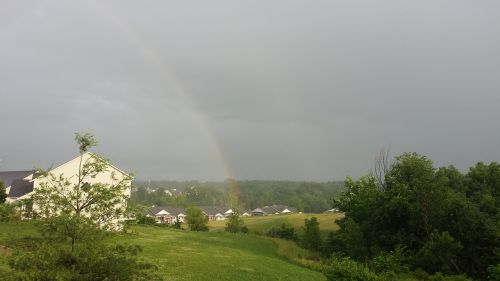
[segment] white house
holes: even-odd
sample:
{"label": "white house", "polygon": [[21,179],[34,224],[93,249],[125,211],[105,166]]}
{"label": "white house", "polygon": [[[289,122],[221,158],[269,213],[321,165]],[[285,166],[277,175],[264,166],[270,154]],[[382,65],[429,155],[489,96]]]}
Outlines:
{"label": "white house", "polygon": [[146,215],[155,218],[156,223],[160,223],[173,224],[178,221],[182,223],[185,221],[186,213],[184,209],[158,206],[154,206],[152,207],[147,209],[146,211]]}
{"label": "white house", "polygon": [[[7,202],[11,203],[25,199],[30,199],[34,191],[42,187],[50,181],[49,177],[37,176],[33,170],[21,171],[0,172],[0,179],[6,187],[7,195]],[[130,176],[112,164],[108,164],[105,169],[94,177],[89,177],[85,179],[85,183],[92,184],[99,183],[105,185],[114,185],[123,181],[125,186],[124,193],[125,198],[130,198],[131,184]],[[80,156],[50,170],[49,173],[57,177],[61,176],[70,183],[70,186],[78,183],[78,175],[80,167],[80,162],[85,163],[96,160],[98,156],[89,152],[85,152],[80,159]],[[115,207],[118,208],[126,208],[126,199]],[[37,211],[37,206],[33,205],[33,210]],[[113,221],[113,223],[120,222],[120,219]]]}

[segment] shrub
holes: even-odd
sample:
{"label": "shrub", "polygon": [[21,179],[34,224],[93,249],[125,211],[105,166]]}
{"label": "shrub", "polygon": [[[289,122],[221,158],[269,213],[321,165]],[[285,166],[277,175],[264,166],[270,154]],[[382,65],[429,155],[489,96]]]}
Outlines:
{"label": "shrub", "polygon": [[369,268],[348,258],[332,257],[322,271],[329,281],[384,281],[381,277],[377,276],[377,274],[369,270]]}
{"label": "shrub", "polygon": [[5,222],[15,220],[19,220],[20,218],[20,214],[17,209],[17,206],[13,204],[7,203],[3,203],[5,204],[0,204],[0,221]]}
{"label": "shrub", "polygon": [[405,247],[399,246],[394,250],[388,253],[384,253],[372,259],[370,263],[371,267],[375,272],[388,273],[392,272],[397,273],[405,273],[409,272],[409,268],[407,264],[408,260],[408,254],[406,251]]}
{"label": "shrub", "polygon": [[234,213],[230,215],[227,223],[226,224],[225,231],[232,233],[236,233],[243,232],[243,228],[247,229],[246,230],[245,234],[248,230],[244,224],[243,220],[240,218],[238,213]]}
{"label": "shrub", "polygon": [[138,215],[137,218],[137,223],[140,224],[151,225],[155,225],[156,223],[155,219],[151,217],[143,215]]}
{"label": "shrub", "polygon": [[296,235],[295,230],[291,225],[284,223],[283,223],[280,228],[272,228],[265,234],[268,236],[276,238],[280,238],[288,240],[294,240],[294,241],[298,240],[297,233]]}
{"label": "shrub", "polygon": [[163,280],[155,272],[156,266],[137,260],[136,256],[141,250],[138,246],[128,245],[118,245],[110,246],[99,243],[90,243],[77,247],[73,252],[67,247],[52,242],[38,244],[35,251],[17,253],[8,260],[11,268],[16,271],[12,276],[12,280],[35,280],[39,281],[60,280],[101,280],[116,281]]}
{"label": "shrub", "polygon": [[498,265],[493,265],[489,266],[487,270],[489,274],[488,276],[488,280],[493,281],[500,281],[500,264],[496,264]]}

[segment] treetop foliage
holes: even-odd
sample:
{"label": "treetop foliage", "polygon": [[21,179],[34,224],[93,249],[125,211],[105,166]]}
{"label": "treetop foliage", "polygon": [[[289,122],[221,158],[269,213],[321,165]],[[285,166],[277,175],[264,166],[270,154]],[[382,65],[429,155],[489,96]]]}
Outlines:
{"label": "treetop foliage", "polygon": [[385,175],[385,187],[381,188],[378,180],[372,175],[363,176],[358,180],[347,179],[345,183],[347,189],[332,204],[345,213],[345,218],[338,222],[341,229],[328,240],[333,251],[341,252],[358,261],[366,261],[401,247],[407,251],[409,258],[407,263],[413,270],[420,269],[429,273],[460,274],[465,273],[474,278],[486,278],[488,266],[500,263],[500,227],[500,166],[494,162],[488,165],[479,163],[469,169],[465,175],[452,166],[436,169],[431,160],[424,156],[414,153],[405,153],[397,157]]}

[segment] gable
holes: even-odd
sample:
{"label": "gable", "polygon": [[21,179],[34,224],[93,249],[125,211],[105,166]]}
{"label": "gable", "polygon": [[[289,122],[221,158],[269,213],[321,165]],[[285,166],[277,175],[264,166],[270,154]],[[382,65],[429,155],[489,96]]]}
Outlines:
{"label": "gable", "polygon": [[[56,175],[64,174],[66,178],[67,177],[76,176],[78,172],[80,164],[80,155],[71,160],[54,168],[49,171]],[[118,176],[124,177],[129,175],[128,174],[119,169],[115,166],[109,163],[108,163],[107,167],[106,172],[110,173],[114,173]],[[92,161],[94,158],[101,159],[99,156],[90,152],[87,152],[81,155],[82,159],[82,163],[86,163],[88,161]]]}
{"label": "gable", "polygon": [[162,210],[157,213],[155,214],[158,215],[170,215],[170,213],[164,210]]}

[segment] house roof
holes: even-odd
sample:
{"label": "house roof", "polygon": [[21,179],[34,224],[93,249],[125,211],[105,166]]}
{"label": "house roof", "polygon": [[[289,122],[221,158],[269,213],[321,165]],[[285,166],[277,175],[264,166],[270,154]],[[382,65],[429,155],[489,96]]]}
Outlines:
{"label": "house roof", "polygon": [[290,207],[289,207],[285,205],[274,205],[270,207],[272,207],[272,208],[276,210],[276,211],[281,213],[282,212],[286,209],[289,209],[290,211]]}
{"label": "house roof", "polygon": [[0,181],[3,182],[5,187],[7,187],[11,186],[14,180],[19,179],[23,179],[28,176],[34,173],[34,171],[33,170],[29,170],[27,171],[8,171],[0,172]]}
{"label": "house roof", "polygon": [[184,209],[180,208],[176,208],[160,206],[156,206],[154,207],[148,208],[148,210],[149,214],[154,215],[156,215],[162,211],[166,211],[167,212],[171,215],[173,216],[177,216],[182,213],[184,214],[186,213]]}
{"label": "house roof", "polygon": [[204,215],[208,215],[208,216],[212,215],[223,214],[224,212],[217,207],[213,206],[200,206],[199,208],[206,214]]}
{"label": "house roof", "polygon": [[251,211],[253,213],[267,213],[265,211],[260,208],[257,208]]}
{"label": "house roof", "polygon": [[270,214],[279,213],[279,211],[272,206],[265,206],[261,208],[263,209],[262,210],[266,213]]}
{"label": "house roof", "polygon": [[21,179],[16,179],[12,181],[11,187],[8,196],[9,197],[13,197],[17,198],[27,194],[33,191],[34,182]]}

